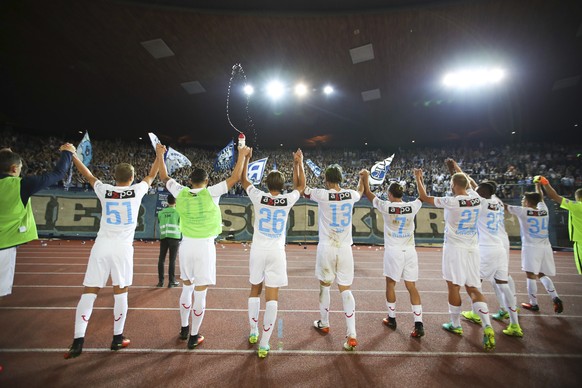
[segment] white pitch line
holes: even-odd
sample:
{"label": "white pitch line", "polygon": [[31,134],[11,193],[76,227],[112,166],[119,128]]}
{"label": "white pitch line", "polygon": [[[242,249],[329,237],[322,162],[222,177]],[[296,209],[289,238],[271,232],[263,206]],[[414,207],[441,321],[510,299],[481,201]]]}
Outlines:
{"label": "white pitch line", "polygon": [[[12,307],[6,306],[1,306],[0,310],[21,310],[25,311],[36,310],[48,311],[67,310],[76,310],[76,306],[38,306],[26,307],[16,306]],[[179,307],[129,307],[129,310],[136,311],[179,311]],[[206,308],[206,311],[237,313],[248,313],[248,309],[216,308]],[[316,314],[320,312],[319,310],[308,310],[304,309],[300,310],[293,310],[279,309],[277,313],[290,313],[294,314],[299,313]],[[554,314],[527,314],[525,315],[520,315],[520,319],[525,318],[538,318],[540,317],[551,318],[558,316]],[[374,315],[386,315],[385,311],[375,311],[363,310],[361,311],[356,311],[357,314]],[[431,312],[423,311],[423,315],[450,316],[450,312]],[[582,318],[582,315],[566,315],[560,314],[560,318]],[[93,310],[105,310],[110,311],[114,307],[94,307]],[[344,314],[344,310],[331,310],[328,312],[335,314]],[[401,315],[412,315],[412,312],[405,311],[398,313]],[[259,310],[264,312],[264,309]]]}
{"label": "white pitch line", "polygon": [[[329,356],[333,355],[344,356],[385,356],[392,357],[396,356],[403,357],[446,357],[489,358],[493,357],[498,358],[505,357],[516,358],[557,359],[571,358],[575,359],[582,358],[582,354],[560,353],[517,353],[473,352],[428,352],[406,351],[375,351],[357,350],[352,352],[342,351],[306,350],[282,350],[274,349],[269,352],[269,357],[276,356],[294,355],[305,356]],[[117,353],[121,354],[161,354],[182,353],[196,355],[244,355],[257,353],[252,349],[247,350],[231,349],[203,349],[197,348],[196,350],[180,349],[144,349],[128,348]],[[26,348],[22,349],[12,348],[0,348],[0,353],[65,353],[68,349],[66,348]],[[100,348],[84,348],[82,353],[106,353],[110,354],[112,350]]]}

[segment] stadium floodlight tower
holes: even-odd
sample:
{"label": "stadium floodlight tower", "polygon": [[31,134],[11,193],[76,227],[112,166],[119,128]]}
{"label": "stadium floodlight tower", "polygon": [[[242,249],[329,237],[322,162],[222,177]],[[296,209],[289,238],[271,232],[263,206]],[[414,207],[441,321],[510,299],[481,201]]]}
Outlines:
{"label": "stadium floodlight tower", "polygon": [[506,78],[506,71],[498,67],[490,68],[480,67],[482,68],[466,69],[459,70],[445,74],[442,80],[443,85],[448,88],[465,89],[476,88],[498,84]]}

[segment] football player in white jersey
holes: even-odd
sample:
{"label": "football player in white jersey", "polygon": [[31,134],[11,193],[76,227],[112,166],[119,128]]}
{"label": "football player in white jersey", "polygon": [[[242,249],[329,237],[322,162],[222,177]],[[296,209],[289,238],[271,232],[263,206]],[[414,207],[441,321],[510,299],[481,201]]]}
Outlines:
{"label": "football player in white jersey", "polygon": [[102,208],[100,227],[90,255],[83,284],[85,288],[76,309],[74,340],[65,356],[65,360],[79,356],[82,352],[85,334],[92,313],[95,300],[100,289],[106,286],[107,280],[111,275],[114,295],[114,304],[113,313],[114,317],[113,338],[110,349],[116,351],[126,347],[130,344],[130,340],[122,336],[128,309],[128,287],[132,284],[133,274],[133,241],[142,199],[158,173],[159,165],[156,158],[148,174],[140,183],[134,184],[134,169],[132,165],[125,163],[118,164],[114,170],[115,185],[104,184],[93,175],[74,153],[73,162],[81,174],[94,189]]}
{"label": "football player in white jersey", "polygon": [[421,299],[415,283],[418,279],[418,257],[415,247],[414,231],[415,227],[414,218],[422,206],[422,202],[418,199],[408,202],[403,201],[403,188],[398,182],[392,182],[388,188],[388,201],[381,200],[371,192],[368,178],[369,174],[368,170],[363,170],[364,195],[371,201],[373,205],[382,215],[384,222],[384,243],[385,247],[384,258],[384,275],[386,279],[386,300],[388,316],[382,320],[385,325],[394,330],[397,328],[396,315],[396,298],[395,287],[397,282],[402,278],[409,293],[414,319],[414,327],[410,337],[419,338],[425,335],[422,319],[422,310]]}
{"label": "football player in white jersey", "polygon": [[329,333],[330,286],[337,277],[337,283],[342,299],[347,328],[346,341],[343,348],[349,351],[354,350],[357,345],[355,322],[355,301],[350,289],[354,275],[354,268],[352,248],[352,216],[354,204],[359,201],[364,190],[361,175],[357,191],[341,188],[340,184],[343,180],[341,167],[335,164],[326,168],[324,173],[326,189],[314,189],[307,187],[305,191],[305,196],[318,203],[318,220],[319,242],[317,248],[315,273],[320,282],[320,309],[321,319],[314,322],[314,327],[321,332]]}
{"label": "football player in white jersey", "polygon": [[451,321],[442,325],[443,329],[458,335],[463,335],[463,330],[460,323],[461,307],[460,287],[464,286],[473,303],[473,310],[479,314],[483,327],[483,345],[486,350],[493,350],[495,346],[495,338],[490,319],[488,308],[484,297],[480,291],[480,265],[477,236],[477,219],[485,204],[475,191],[468,189],[469,183],[467,176],[462,173],[457,173],[452,176],[450,184],[454,197],[436,197],[428,196],[423,182],[421,169],[415,169],[414,172],[421,201],[425,202],[444,209],[445,227],[443,249],[443,276],[447,283],[449,308]]}
{"label": "football player in white jersey", "polygon": [[256,344],[259,336],[258,323],[260,304],[260,295],[264,283],[266,304],[258,352],[259,358],[264,358],[268,355],[270,348],[269,341],[273,331],[276,320],[278,308],[278,289],[288,285],[285,248],[287,224],[290,209],[299,199],[305,188],[305,177],[302,152],[299,148],[294,154],[293,182],[297,184],[291,193],[283,194],[285,179],[284,175],[278,171],[272,171],[266,176],[267,193],[253,186],[247,177],[248,164],[252,154],[246,158],[241,181],[243,187],[246,191],[253,205],[254,211],[254,230],[249,261],[249,266],[251,289],[248,301],[248,313],[250,328],[249,343]]}
{"label": "football player in white jersey", "polygon": [[[203,169],[195,167],[189,177],[191,187],[183,186],[169,176],[163,158],[166,147],[162,146],[156,150],[160,166],[160,179],[165,183],[168,190],[176,199],[176,209],[180,216],[180,230],[183,236],[179,249],[180,276],[183,281],[182,291],[179,301],[181,327],[179,335],[180,340],[188,340],[187,348],[192,350],[204,342],[204,337],[199,332],[205,313],[208,286],[216,284],[216,256],[215,239],[222,231],[222,221],[219,203],[220,197],[225,194],[240,180],[246,155],[250,154],[250,149],[245,146],[239,146],[237,162],[230,176],[223,181],[208,187],[208,173]],[[191,315],[191,327],[189,324]]]}
{"label": "football player in white jersey", "polygon": [[555,313],[563,313],[563,304],[552,281],[548,276],[555,276],[555,265],[552,248],[548,238],[549,220],[548,209],[543,200],[543,194],[539,183],[536,183],[536,192],[526,192],[522,199],[522,206],[505,205],[507,210],[518,218],[520,226],[520,233],[522,241],[522,249],[521,253],[522,269],[527,275],[527,288],[530,302],[520,304],[524,308],[533,311],[539,311],[536,280],[539,279],[552,299]]}

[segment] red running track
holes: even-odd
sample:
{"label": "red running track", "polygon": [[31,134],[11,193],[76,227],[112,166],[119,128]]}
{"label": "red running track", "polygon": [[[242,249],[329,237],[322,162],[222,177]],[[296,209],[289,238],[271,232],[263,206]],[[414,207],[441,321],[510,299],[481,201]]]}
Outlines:
{"label": "red running track", "polygon": [[[134,284],[129,293],[129,311],[124,334],[132,340],[131,347],[114,353],[109,350],[112,333],[112,291],[110,287],[100,292],[88,329],[83,353],[78,359],[64,360],[63,355],[72,340],[75,308],[82,291],[82,281],[92,242],[70,241],[48,241],[46,245],[35,242],[19,248],[13,294],[0,300],[0,387],[37,386],[147,387],[154,386],[331,386],[471,386],[578,387],[582,378],[582,282],[575,269],[572,253],[555,253],[558,274],[553,279],[564,304],[564,314],[554,315],[550,298],[539,283],[540,313],[522,312],[520,322],[525,334],[523,339],[506,337],[500,332],[506,325],[493,321],[497,342],[496,352],[486,353],[481,347],[481,327],[463,321],[464,337],[458,337],[441,330],[440,325],[448,320],[446,286],[441,277],[441,249],[419,247],[420,279],[417,284],[422,298],[426,336],[419,340],[409,336],[413,321],[408,296],[402,283],[397,286],[398,329],[393,332],[380,323],[385,314],[384,279],[382,275],[382,247],[354,246],[356,278],[353,285],[359,346],[357,351],[350,353],[341,350],[346,329],[338,289],[332,292],[331,332],[324,337],[310,326],[318,317],[318,284],[314,276],[315,246],[287,246],[289,286],[280,291],[278,322],[271,340],[272,352],[262,361],[247,342],[248,246],[241,244],[217,245],[217,285],[208,291],[206,315],[201,330],[207,341],[192,352],[177,337],[179,326],[178,300],[181,289],[156,288],[158,243],[135,242]],[[519,302],[526,302],[525,277],[520,270],[519,250],[511,252],[510,272],[516,281]],[[484,288],[492,312],[498,307],[488,283]],[[464,308],[469,306],[464,295]]]}

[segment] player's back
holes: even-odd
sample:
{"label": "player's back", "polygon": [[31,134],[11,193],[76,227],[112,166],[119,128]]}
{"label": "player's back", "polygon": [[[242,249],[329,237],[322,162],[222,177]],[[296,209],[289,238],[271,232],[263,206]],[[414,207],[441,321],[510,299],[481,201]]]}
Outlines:
{"label": "player's back", "polygon": [[435,197],[435,206],[444,208],[445,229],[444,238],[444,243],[460,247],[472,248],[477,246],[478,242],[477,237],[477,220],[482,209],[483,205],[482,199],[474,191],[470,190],[467,195],[461,195],[453,197]]}
{"label": "player's back", "polygon": [[503,219],[504,214],[503,210],[503,206],[500,201],[494,198],[482,199],[484,203],[483,209],[480,213],[477,220],[478,242],[480,246],[496,246],[504,244],[502,239],[504,230]]}
{"label": "player's back", "polygon": [[373,203],[374,207],[379,210],[383,217],[384,223],[384,241],[386,247],[395,246],[406,246],[415,244],[414,237],[414,231],[415,227],[414,218],[422,206],[422,202],[417,199],[410,202],[396,202],[384,201],[374,197]]}
{"label": "player's back", "polygon": [[509,211],[518,218],[520,226],[520,233],[523,246],[533,246],[550,244],[549,239],[549,216],[548,209],[545,203],[542,201],[537,204],[536,208],[516,206],[509,206]]}
{"label": "player's back", "polygon": [[102,211],[99,231],[96,237],[123,241],[129,243],[133,242],[133,240],[138,221],[138,217],[142,199],[147,192],[148,188],[147,183],[143,182],[129,186],[115,186],[96,181],[94,186],[95,192],[101,203]]}
{"label": "player's back", "polygon": [[319,244],[327,244],[339,247],[339,246],[352,245],[352,215],[355,202],[360,201],[360,195],[356,190],[342,189],[340,191],[321,189],[306,189],[306,194],[311,199],[318,203],[318,212]]}

